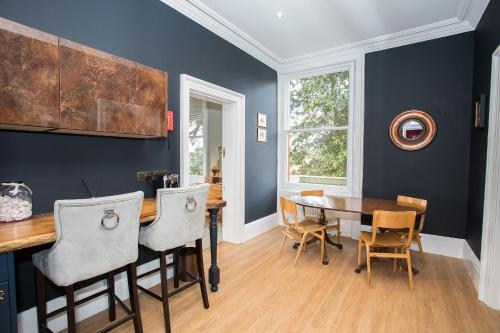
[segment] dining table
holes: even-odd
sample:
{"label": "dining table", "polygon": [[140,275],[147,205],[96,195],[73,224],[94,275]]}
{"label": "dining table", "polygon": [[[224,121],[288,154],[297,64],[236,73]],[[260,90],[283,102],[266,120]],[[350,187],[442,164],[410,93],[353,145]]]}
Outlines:
{"label": "dining table", "polygon": [[[426,212],[417,208],[401,205],[395,200],[380,199],[360,197],[348,197],[328,195],[320,196],[308,196],[294,195],[290,198],[299,206],[311,208],[319,210],[318,223],[323,225],[327,224],[325,211],[332,211],[372,216],[374,211],[378,210],[391,211],[415,211],[418,216]],[[325,238],[325,242],[340,249],[343,248],[342,244],[336,244],[329,236],[327,232]],[[355,272],[359,273],[366,268],[366,262],[355,267]],[[325,248],[325,255],[322,263],[326,265],[330,262]],[[413,269],[414,274],[418,273],[418,269]],[[317,240],[313,238],[308,242],[313,242]]]}

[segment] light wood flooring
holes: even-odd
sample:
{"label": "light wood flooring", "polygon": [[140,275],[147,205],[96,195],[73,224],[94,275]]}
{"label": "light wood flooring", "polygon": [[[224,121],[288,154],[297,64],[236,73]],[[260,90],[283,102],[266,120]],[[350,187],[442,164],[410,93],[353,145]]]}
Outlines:
{"label": "light wood flooring", "polygon": [[[319,262],[320,251],[318,242],[311,246],[301,256],[295,269],[292,264],[296,251],[289,240],[282,255],[277,254],[282,236],[280,229],[276,228],[244,244],[237,245],[223,242],[219,246],[219,262],[221,270],[221,283],[218,293],[209,293],[210,309],[204,310],[198,286],[170,298],[171,329],[175,332],[500,332],[500,312],[491,310],[477,300],[476,293],[461,260],[427,253],[427,264],[422,267],[415,252],[413,264],[421,271],[415,278],[414,292],[409,291],[406,271],[392,272],[391,261],[383,260],[372,264],[372,288],[368,287],[366,273],[354,274],[356,259],[356,242],[350,239],[343,238],[344,250],[340,250],[327,246],[330,263],[327,267]],[[159,302],[141,293],[140,302],[144,332],[163,332],[162,306]],[[78,332],[93,332],[107,323],[107,312],[103,312],[78,324]],[[133,332],[132,324],[130,323],[113,332]],[[209,253],[205,250],[205,267],[209,265]]]}

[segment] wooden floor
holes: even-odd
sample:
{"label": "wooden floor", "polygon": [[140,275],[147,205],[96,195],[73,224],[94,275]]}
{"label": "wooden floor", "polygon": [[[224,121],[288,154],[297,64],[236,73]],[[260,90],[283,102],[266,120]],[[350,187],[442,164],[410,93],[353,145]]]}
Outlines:
{"label": "wooden floor", "polygon": [[[422,271],[415,277],[415,290],[410,293],[407,283],[407,274],[403,271],[392,272],[392,264],[386,260],[372,264],[372,288],[368,287],[365,272],[358,274],[354,273],[356,258],[356,242],[350,239],[344,239],[344,251],[327,247],[331,263],[325,267],[319,262],[319,244],[311,245],[300,258],[296,269],[292,264],[296,251],[288,243],[282,255],[277,254],[281,239],[280,229],[276,228],[244,244],[239,245],[220,243],[219,259],[222,283],[217,293],[209,293],[210,309],[204,310],[198,286],[172,297],[170,307],[173,332],[432,332],[500,332],[500,312],[491,310],[477,300],[475,290],[461,260],[437,255],[427,255],[427,264],[422,268],[418,260],[414,259],[414,265]],[[140,300],[144,332],[163,332],[162,304],[141,293]],[[107,323],[107,313],[101,313],[79,324],[78,332],[93,332]],[[133,332],[132,324],[126,324],[115,332]],[[205,266],[209,264],[209,255],[205,252]]]}

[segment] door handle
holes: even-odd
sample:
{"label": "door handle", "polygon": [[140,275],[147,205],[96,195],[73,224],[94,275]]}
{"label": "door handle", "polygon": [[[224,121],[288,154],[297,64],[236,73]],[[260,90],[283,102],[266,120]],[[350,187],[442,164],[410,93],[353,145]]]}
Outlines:
{"label": "door handle", "polygon": [[3,301],[4,299],[5,294],[4,290],[0,290],[0,301]]}

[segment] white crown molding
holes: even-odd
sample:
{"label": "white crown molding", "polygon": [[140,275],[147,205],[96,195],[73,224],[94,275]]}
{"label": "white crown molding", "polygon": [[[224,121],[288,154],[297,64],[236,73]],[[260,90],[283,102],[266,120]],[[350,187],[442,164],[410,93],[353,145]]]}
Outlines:
{"label": "white crown molding", "polygon": [[287,73],[318,65],[322,66],[337,62],[348,55],[358,53],[367,53],[411,44],[462,33],[472,31],[473,28],[468,21],[461,21],[456,18],[454,18],[415,28],[381,36],[325,50],[288,59],[279,65],[278,73]]}
{"label": "white crown molding", "polygon": [[467,21],[474,29],[476,28],[490,1],[491,0],[462,0],[458,11],[457,18],[462,21]]}
{"label": "white crown molding", "polygon": [[273,69],[276,69],[281,60],[278,56],[240,29],[217,13],[199,0],[160,0],[164,3],[207,29],[222,38],[244,51]]}
{"label": "white crown molding", "polygon": [[161,1],[242,50],[280,73],[292,72],[298,68],[319,67],[337,62],[337,59],[353,53],[377,51],[448,36],[474,30],[488,5],[489,0],[462,0],[457,12],[456,18],[449,19],[423,26],[365,40],[295,57],[283,59],[223,17],[199,0],[161,0]]}

